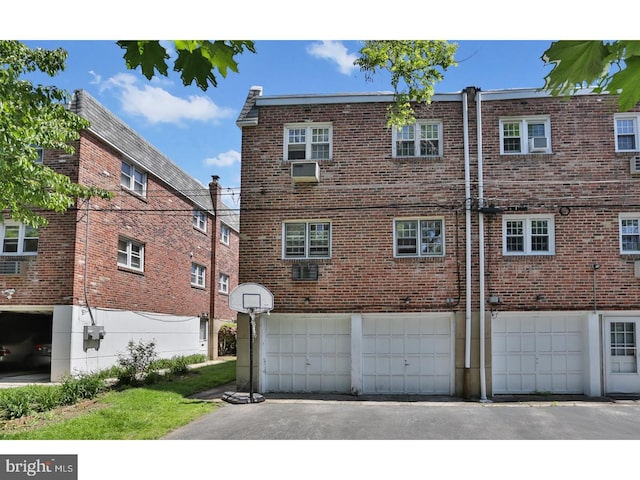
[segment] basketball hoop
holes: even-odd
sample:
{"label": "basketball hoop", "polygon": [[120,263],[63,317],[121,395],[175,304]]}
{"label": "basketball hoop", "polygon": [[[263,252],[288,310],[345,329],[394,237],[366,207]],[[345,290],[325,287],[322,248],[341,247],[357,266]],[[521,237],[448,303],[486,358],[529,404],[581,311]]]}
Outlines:
{"label": "basketball hoop", "polygon": [[267,288],[259,283],[242,283],[229,293],[229,307],[235,311],[248,314],[250,318],[249,353],[250,364],[249,367],[249,384],[250,390],[248,400],[238,393],[230,392],[225,392],[222,399],[231,403],[255,403],[265,401],[262,395],[253,393],[253,344],[256,333],[255,325],[256,317],[263,313],[268,313],[274,308],[273,295]]}

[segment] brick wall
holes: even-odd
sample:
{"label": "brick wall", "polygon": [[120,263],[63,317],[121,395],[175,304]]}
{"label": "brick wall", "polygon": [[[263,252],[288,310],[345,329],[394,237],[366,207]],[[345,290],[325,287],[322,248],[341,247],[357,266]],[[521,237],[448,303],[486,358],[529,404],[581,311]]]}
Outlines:
{"label": "brick wall", "polygon": [[[443,158],[392,159],[392,135],[385,123],[385,103],[338,104],[259,107],[259,125],[243,127],[240,282],[256,281],[273,290],[277,311],[432,311],[464,308],[465,262],[465,210],[462,102],[436,102],[418,109],[416,118],[442,120],[444,137]],[[619,253],[618,212],[640,210],[638,181],[629,175],[629,154],[615,154],[614,124],[615,98],[591,95],[574,97],[570,100],[547,98],[482,101],[484,200],[506,210],[503,214],[486,217],[486,277],[488,293],[504,299],[498,309],[517,310],[591,309],[594,301],[594,263],[598,263],[596,297],[599,308],[640,308],[639,280],[633,276],[635,257]],[[308,121],[333,123],[333,159],[320,162],[321,178],[320,184],[293,184],[289,162],[283,161],[283,125]],[[319,281],[294,282],[291,278],[291,261],[282,259],[282,222],[288,220],[327,220],[332,222],[332,259],[318,260],[320,275]],[[515,212],[516,207],[526,207],[525,214],[544,213],[554,216],[556,255],[504,257],[502,249],[502,216]],[[400,259],[393,257],[393,221],[396,217],[443,216],[445,223],[446,254],[444,258]],[[553,154],[500,155],[500,117],[550,115]],[[476,103],[469,98],[469,133],[473,200],[478,198],[477,165]],[[474,302],[478,299],[478,223],[475,211],[472,229]],[[454,298],[454,306],[445,302]]]}

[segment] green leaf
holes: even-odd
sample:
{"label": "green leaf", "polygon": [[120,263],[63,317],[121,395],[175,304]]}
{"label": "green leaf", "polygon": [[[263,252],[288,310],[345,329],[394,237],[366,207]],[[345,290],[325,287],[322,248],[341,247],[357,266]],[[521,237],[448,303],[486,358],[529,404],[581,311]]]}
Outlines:
{"label": "green leaf", "polygon": [[128,68],[134,70],[139,66],[143,75],[149,80],[155,75],[156,71],[162,75],[167,77],[168,69],[166,60],[170,58],[164,47],[162,47],[159,41],[118,41],[117,43],[121,48],[125,49],[124,59]]}
{"label": "green leaf", "polygon": [[559,41],[554,43],[543,53],[542,60],[547,64],[553,64],[553,69],[545,78],[545,89],[551,91],[552,95],[567,95],[582,87],[601,83],[606,76],[610,66],[608,59],[611,51],[609,46],[601,41]]}
{"label": "green leaf", "polygon": [[622,111],[630,110],[637,105],[640,98],[640,81],[638,81],[638,72],[640,72],[640,56],[631,56],[624,61],[627,67],[612,75],[608,85],[608,89],[611,93],[620,95],[619,100],[619,106]]}

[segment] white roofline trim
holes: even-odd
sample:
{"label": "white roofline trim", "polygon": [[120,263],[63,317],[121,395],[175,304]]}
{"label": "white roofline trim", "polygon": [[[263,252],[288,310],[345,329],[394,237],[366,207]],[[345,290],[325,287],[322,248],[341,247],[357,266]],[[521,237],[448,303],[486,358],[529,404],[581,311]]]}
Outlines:
{"label": "white roofline trim", "polygon": [[[295,105],[318,104],[336,104],[390,102],[394,101],[394,94],[390,92],[374,92],[372,93],[319,94],[297,95],[267,96],[261,96],[256,98],[256,106],[278,106]],[[435,102],[442,101],[461,101],[461,93],[452,93],[450,94],[434,94],[431,100]]]}

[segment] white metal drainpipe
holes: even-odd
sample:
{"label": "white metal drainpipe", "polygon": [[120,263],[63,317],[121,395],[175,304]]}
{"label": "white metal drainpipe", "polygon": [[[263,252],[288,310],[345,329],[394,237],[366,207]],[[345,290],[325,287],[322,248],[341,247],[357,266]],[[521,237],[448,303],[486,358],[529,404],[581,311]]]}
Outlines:
{"label": "white metal drainpipe", "polygon": [[[485,348],[486,344],[485,333],[485,270],[484,231],[484,214],[481,210],[479,213],[479,284],[480,328],[479,340],[480,344],[480,401],[487,401],[486,390],[486,379]],[[478,183],[478,188],[479,208],[484,207],[483,178],[482,132],[481,97],[481,92],[477,89],[475,98],[476,102],[477,126]]]}
{"label": "white metal drainpipe", "polygon": [[471,358],[471,339],[472,283],[471,279],[472,267],[471,263],[472,259],[471,228],[471,197],[470,174],[469,140],[468,129],[468,108],[467,89],[462,91],[463,113],[464,158],[465,166],[465,217],[466,225],[465,232],[466,240],[465,244],[466,248],[466,293],[465,336],[464,377],[464,392],[467,397],[469,394]]}

